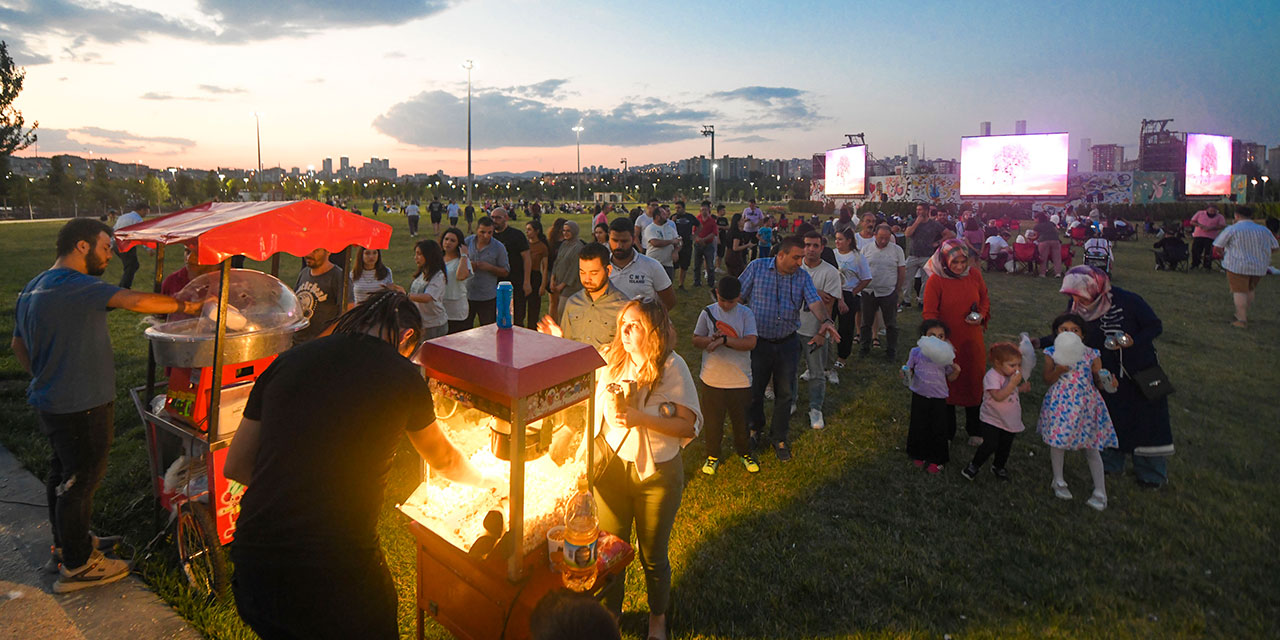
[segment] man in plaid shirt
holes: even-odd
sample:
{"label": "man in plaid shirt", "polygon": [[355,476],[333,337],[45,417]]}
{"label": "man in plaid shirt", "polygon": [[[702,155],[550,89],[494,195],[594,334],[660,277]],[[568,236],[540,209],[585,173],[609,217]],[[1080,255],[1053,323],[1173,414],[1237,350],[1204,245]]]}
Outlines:
{"label": "man in plaid shirt", "polygon": [[[765,388],[771,381],[776,395],[769,438],[779,461],[786,462],[792,458],[788,442],[789,424],[792,401],[792,382],[796,376],[802,348],[822,348],[828,338],[839,342],[838,332],[808,274],[800,267],[803,257],[802,238],[790,236],[780,242],[776,257],[758,259],[751,262],[740,276],[742,286],[741,302],[750,307],[757,321],[758,339],[756,348],[751,352],[752,376],[752,401],[747,415],[753,449],[758,448],[765,423],[764,408]],[[800,309],[806,305],[821,322],[818,332],[807,345],[802,344],[796,332],[800,325]]]}

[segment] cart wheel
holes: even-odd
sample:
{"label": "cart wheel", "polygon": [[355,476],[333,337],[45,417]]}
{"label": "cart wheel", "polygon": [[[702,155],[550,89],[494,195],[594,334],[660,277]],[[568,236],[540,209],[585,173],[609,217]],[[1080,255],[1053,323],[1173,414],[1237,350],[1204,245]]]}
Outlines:
{"label": "cart wheel", "polygon": [[220,542],[212,512],[206,504],[195,502],[187,502],[181,506],[177,522],[177,542],[180,565],[193,590],[207,597],[219,598],[226,594],[229,580],[225,557]]}

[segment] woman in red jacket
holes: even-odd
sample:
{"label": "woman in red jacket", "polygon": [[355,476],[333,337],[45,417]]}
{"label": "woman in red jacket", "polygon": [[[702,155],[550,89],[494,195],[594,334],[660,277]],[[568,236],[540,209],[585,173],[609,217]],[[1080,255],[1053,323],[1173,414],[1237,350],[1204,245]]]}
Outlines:
{"label": "woman in red jacket", "polygon": [[[966,429],[971,447],[981,445],[979,412],[982,399],[986,352],[984,333],[989,319],[990,305],[987,288],[980,269],[971,267],[973,256],[962,240],[951,239],[943,242],[924,267],[928,275],[923,294],[923,319],[938,319],[948,327],[952,344],[956,352],[955,363],[961,374],[949,384],[948,404],[966,408]],[[950,435],[954,437],[956,427],[954,409],[951,415]]]}

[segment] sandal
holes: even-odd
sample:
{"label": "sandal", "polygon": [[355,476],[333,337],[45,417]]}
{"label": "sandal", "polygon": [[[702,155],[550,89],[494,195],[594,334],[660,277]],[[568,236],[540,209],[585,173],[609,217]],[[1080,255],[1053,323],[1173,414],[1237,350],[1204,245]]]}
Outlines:
{"label": "sandal", "polygon": [[878,338],[874,338],[872,344],[873,348],[878,348],[881,346],[881,342]]}

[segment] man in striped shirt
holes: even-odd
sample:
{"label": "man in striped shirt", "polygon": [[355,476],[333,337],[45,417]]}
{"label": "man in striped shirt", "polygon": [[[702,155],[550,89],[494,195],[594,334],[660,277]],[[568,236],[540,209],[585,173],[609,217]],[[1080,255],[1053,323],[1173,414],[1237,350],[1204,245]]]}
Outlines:
{"label": "man in striped shirt", "polygon": [[1275,237],[1267,228],[1253,221],[1253,210],[1245,205],[1235,208],[1235,223],[1221,232],[1213,242],[1214,246],[1224,250],[1222,265],[1226,272],[1236,311],[1233,326],[1243,328],[1247,326],[1247,312],[1254,299],[1256,287],[1262,276],[1266,274],[1271,262],[1271,256],[1280,246]]}

